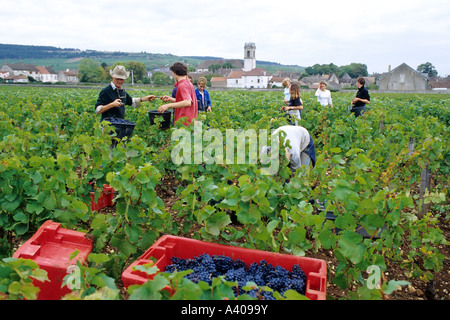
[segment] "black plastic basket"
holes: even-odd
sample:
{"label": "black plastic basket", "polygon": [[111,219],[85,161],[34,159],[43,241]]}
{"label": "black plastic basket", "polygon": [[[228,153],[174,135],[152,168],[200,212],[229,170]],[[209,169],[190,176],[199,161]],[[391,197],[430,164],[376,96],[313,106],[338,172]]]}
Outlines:
{"label": "black plastic basket", "polygon": [[[119,118],[109,117],[111,118],[105,118],[104,121],[107,121],[111,123],[111,125],[115,127],[116,137],[117,139],[122,140],[125,136],[129,139],[131,138],[136,124],[128,120]],[[114,146],[117,144],[113,142]]]}
{"label": "black plastic basket", "polygon": [[167,110],[163,113],[158,112],[158,110],[149,110],[148,113],[149,115],[150,125],[154,125],[155,123],[155,118],[158,117],[163,117],[163,119],[160,123],[160,126],[158,126],[162,129],[166,129],[170,128],[171,124],[171,120],[172,112]]}

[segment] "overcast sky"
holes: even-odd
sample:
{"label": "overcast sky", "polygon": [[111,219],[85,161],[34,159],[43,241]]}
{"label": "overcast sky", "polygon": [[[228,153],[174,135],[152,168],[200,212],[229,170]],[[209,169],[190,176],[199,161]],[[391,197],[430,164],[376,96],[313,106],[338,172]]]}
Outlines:
{"label": "overcast sky", "polygon": [[75,1],[53,0],[12,0],[3,2],[0,12],[0,43],[32,45],[46,45],[64,48],[91,49],[103,51],[166,53],[183,56],[214,56],[229,59],[243,59],[245,42],[256,43],[256,59],[302,66],[333,63],[340,66],[354,62],[367,64],[369,73],[388,71],[389,64],[394,68],[404,62],[415,69],[420,63],[431,62],[442,77],[450,74],[450,0],[444,0],[330,0],[312,1],[296,0],[272,1],[250,0],[204,1],[178,0],[79,0]]}

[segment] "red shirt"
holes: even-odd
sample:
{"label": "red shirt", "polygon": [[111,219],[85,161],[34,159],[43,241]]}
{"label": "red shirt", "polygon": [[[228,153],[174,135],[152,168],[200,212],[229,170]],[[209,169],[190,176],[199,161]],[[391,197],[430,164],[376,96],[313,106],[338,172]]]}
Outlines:
{"label": "red shirt", "polygon": [[185,117],[187,118],[187,122],[183,123],[186,125],[190,124],[194,118],[196,119],[198,111],[197,104],[197,100],[194,87],[192,83],[191,83],[189,79],[183,79],[178,82],[174,85],[177,87],[176,98],[175,96],[176,102],[187,100],[191,101],[191,105],[189,107],[181,108],[174,108],[174,117],[175,123],[179,119]]}

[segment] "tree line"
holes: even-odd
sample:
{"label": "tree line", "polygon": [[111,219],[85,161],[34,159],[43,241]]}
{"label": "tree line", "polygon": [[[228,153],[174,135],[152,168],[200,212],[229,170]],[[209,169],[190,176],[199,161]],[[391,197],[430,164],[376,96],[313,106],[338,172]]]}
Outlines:
{"label": "tree line", "polygon": [[123,65],[130,73],[130,77],[126,80],[127,84],[132,82],[137,83],[148,84],[153,83],[159,85],[166,85],[173,84],[173,80],[162,72],[154,72],[152,78],[148,77],[145,65],[141,62],[135,61],[117,62],[110,66],[105,63],[101,63],[89,58],[87,58],[80,61],[78,73],[79,75],[80,82],[89,83],[99,83],[111,81],[110,72],[116,65]]}
{"label": "tree line", "polygon": [[346,73],[352,78],[356,78],[360,76],[368,76],[367,65],[359,63],[351,63],[350,65],[338,66],[332,63],[328,64],[316,64],[310,67],[306,67],[303,76],[319,75],[335,73],[339,78],[343,77]]}
{"label": "tree line", "polygon": [[[346,73],[352,78],[356,78],[360,76],[368,76],[367,65],[359,63],[351,63],[351,64],[338,67],[337,65],[332,63],[328,64],[316,64],[310,67],[306,67],[303,76],[319,75],[335,73],[341,79]],[[416,69],[419,73],[426,74],[430,77],[437,77],[438,73],[434,66],[429,62],[421,64]]]}
{"label": "tree line", "polygon": [[[128,71],[132,71],[132,75],[125,81],[130,83],[133,81],[136,83],[148,84],[152,83],[156,85],[170,85],[174,84],[174,80],[161,71],[153,72],[151,78],[148,77],[145,65],[141,62],[135,61],[117,62],[113,65],[109,66],[105,63],[101,63],[90,58],[86,58],[80,61],[79,68],[79,76],[80,82],[91,83],[100,83],[110,81],[110,71],[117,65],[124,65]],[[307,76],[329,74],[334,73],[341,79],[346,73],[352,78],[356,78],[362,76],[368,76],[367,65],[359,63],[353,63],[339,67],[332,63],[328,64],[316,64],[306,68],[300,78]],[[426,73],[430,78],[438,75],[437,71],[431,63],[427,62],[418,66],[417,71],[421,73]],[[209,68],[211,72],[223,67],[231,68],[234,66],[230,65],[213,65]],[[192,66],[190,71],[193,71]]]}

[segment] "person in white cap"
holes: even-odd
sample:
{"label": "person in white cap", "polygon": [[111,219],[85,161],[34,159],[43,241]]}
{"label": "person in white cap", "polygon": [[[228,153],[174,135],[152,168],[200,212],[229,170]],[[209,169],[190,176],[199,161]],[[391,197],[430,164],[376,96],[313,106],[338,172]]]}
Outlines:
{"label": "person in white cap", "polygon": [[125,104],[135,108],[140,107],[142,101],[153,101],[155,98],[154,94],[138,98],[132,98],[123,88],[123,83],[129,76],[130,72],[126,70],[124,66],[118,65],[112,70],[109,71],[112,78],[111,84],[101,90],[95,106],[95,110],[96,114],[101,114],[101,121],[111,117],[125,119]]}

